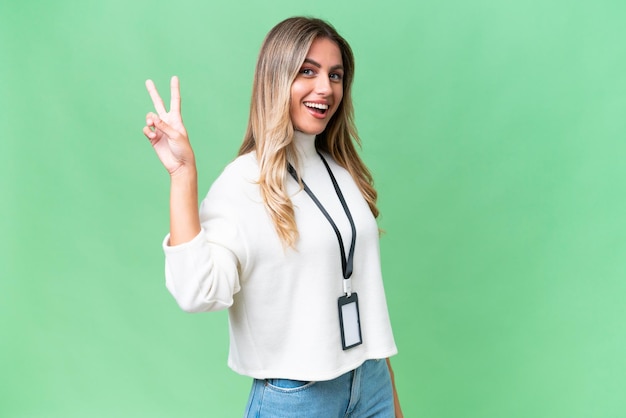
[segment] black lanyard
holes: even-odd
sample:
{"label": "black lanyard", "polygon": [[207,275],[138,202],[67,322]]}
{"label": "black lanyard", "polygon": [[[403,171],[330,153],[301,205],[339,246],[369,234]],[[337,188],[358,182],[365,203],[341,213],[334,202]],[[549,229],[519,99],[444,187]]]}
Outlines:
{"label": "black lanyard", "polygon": [[[356,237],[356,228],[351,214],[337,182],[328,164],[320,152],[318,154],[322,160],[328,172],[331,179],[337,195],[348,218],[351,227],[352,237],[348,257],[346,257],[342,238],[338,228],[332,218],[304,181],[302,183],[305,191],[319,208],[331,225],[336,234],[340,249],[344,283],[344,289],[348,295],[351,293],[350,286],[346,283],[351,277],[353,270],[353,260]],[[295,180],[298,181],[298,176],[296,171],[290,163],[287,170]]]}

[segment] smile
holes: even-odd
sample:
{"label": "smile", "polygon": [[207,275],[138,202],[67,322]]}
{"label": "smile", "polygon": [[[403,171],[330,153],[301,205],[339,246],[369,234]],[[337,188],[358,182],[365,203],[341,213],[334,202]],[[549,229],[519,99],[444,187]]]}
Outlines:
{"label": "smile", "polygon": [[326,113],[326,112],[329,108],[328,104],[317,103],[309,102],[304,102],[304,105],[308,108],[312,109],[315,112],[322,115]]}

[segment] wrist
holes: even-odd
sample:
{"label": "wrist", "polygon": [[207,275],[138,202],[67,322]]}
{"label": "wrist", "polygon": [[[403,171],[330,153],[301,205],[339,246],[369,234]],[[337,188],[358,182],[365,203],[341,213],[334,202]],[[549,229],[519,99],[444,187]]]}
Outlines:
{"label": "wrist", "polygon": [[172,182],[178,182],[197,181],[197,171],[195,161],[191,161],[181,165],[170,173],[170,178]]}
{"label": "wrist", "polygon": [[171,174],[170,201],[170,246],[178,245],[192,240],[201,230],[198,211],[198,193],[197,174],[195,165],[190,166],[181,166]]}

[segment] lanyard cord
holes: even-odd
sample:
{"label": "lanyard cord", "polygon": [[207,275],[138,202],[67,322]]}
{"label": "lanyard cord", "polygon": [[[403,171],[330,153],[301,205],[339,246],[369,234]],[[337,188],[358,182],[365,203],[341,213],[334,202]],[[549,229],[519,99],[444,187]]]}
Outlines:
{"label": "lanyard cord", "polygon": [[[356,228],[351,214],[337,182],[327,162],[318,150],[318,154],[322,160],[329,174],[337,195],[348,218],[351,227],[352,237],[348,256],[346,259],[343,241],[338,228],[332,218],[304,181],[302,183],[305,191],[319,208],[331,225],[337,237],[341,254],[341,260],[344,280],[350,279],[353,271],[353,259],[355,247],[356,235]],[[289,162],[288,170],[293,178],[298,182],[298,176],[296,171],[293,166]]]}

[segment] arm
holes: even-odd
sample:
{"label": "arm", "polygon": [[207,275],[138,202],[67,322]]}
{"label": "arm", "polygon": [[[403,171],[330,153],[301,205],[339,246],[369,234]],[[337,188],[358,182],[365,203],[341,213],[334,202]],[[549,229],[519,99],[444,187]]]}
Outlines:
{"label": "arm", "polygon": [[400,405],[395,384],[395,380],[393,371],[389,358],[386,359],[388,366],[392,384],[394,401],[395,417],[398,418],[403,418],[403,414]]}
{"label": "arm", "polygon": [[151,112],[146,115],[146,125],[143,129],[143,133],[149,140],[162,163],[170,175],[170,245],[175,246],[192,240],[201,231],[198,210],[197,175],[194,154],[185,128],[182,119],[180,107],[181,103],[179,81],[177,77],[172,77],[170,86],[171,92],[170,111],[166,111],[164,104],[152,80],[146,80],[146,86],[155,107],[156,113]]}
{"label": "arm", "polygon": [[146,86],[155,108],[156,113],[151,112],[147,114],[143,132],[150,142],[160,160],[170,175],[170,228],[169,241],[164,243],[164,250],[166,254],[166,286],[182,309],[189,312],[195,312],[224,309],[233,304],[233,294],[239,291],[237,259],[230,251],[219,246],[212,246],[200,236],[201,225],[198,207],[197,174],[194,154],[181,116],[181,106],[179,79],[173,76],[170,83],[171,95],[171,104],[168,112],[152,80],[146,80]]}

